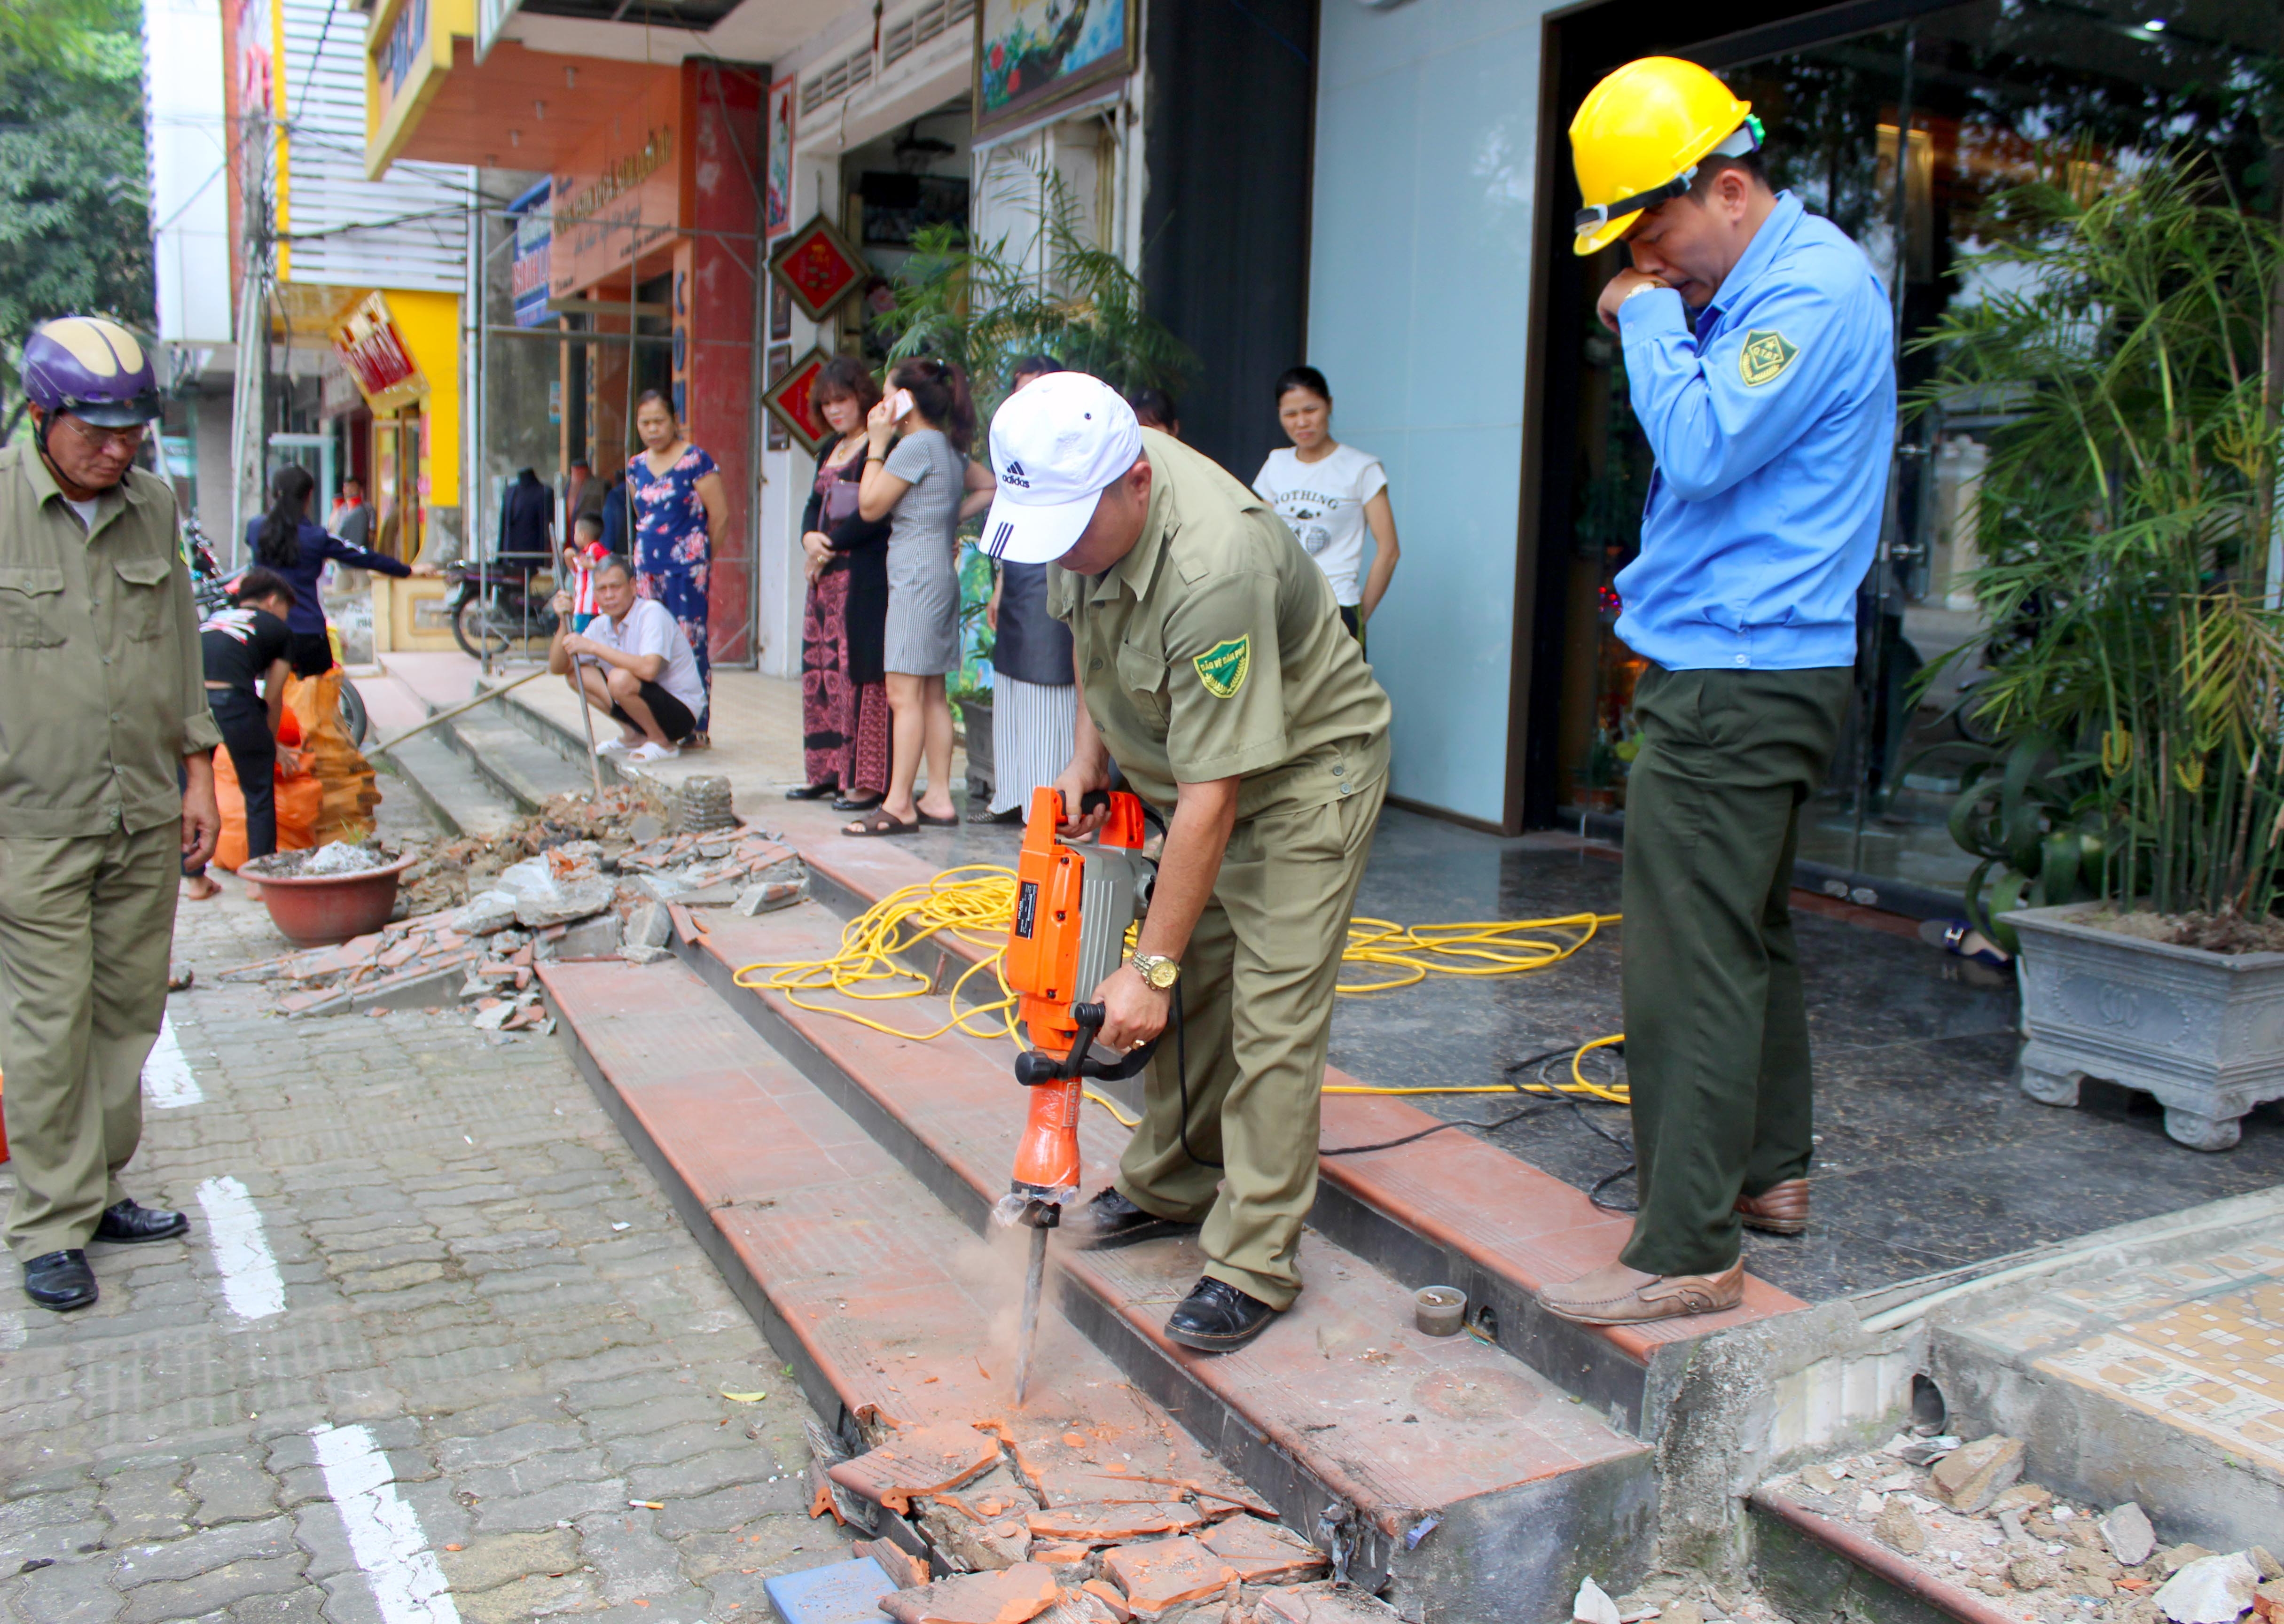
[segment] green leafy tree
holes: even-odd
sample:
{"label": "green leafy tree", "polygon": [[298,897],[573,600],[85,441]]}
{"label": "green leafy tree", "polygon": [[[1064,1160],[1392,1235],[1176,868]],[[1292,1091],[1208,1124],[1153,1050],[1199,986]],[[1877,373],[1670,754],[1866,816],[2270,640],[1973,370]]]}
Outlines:
{"label": "green leafy tree", "polygon": [[23,340],[37,323],[70,312],[101,313],[147,332],[153,317],[138,8],[131,0],[0,0],[0,441],[12,436],[22,420],[24,403],[14,388]]}

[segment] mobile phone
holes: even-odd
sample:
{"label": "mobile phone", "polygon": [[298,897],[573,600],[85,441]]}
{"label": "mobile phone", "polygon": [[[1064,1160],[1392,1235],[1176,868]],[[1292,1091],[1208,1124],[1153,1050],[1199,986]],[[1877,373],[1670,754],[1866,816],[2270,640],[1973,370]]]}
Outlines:
{"label": "mobile phone", "polygon": [[900,421],[912,410],[914,403],[911,393],[907,389],[899,388],[891,395],[889,402],[892,421]]}

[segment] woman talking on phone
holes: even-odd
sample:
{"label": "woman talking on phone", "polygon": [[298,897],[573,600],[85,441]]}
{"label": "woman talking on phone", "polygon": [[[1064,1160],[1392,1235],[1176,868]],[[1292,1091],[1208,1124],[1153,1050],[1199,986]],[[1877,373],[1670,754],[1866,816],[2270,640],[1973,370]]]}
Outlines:
{"label": "woman talking on phone", "polygon": [[[892,721],[890,783],[881,806],[842,830],[854,836],[911,835],[922,826],[953,826],[958,814],[950,796],[951,717],[944,678],[961,665],[955,531],[961,519],[988,506],[996,486],[989,472],[967,460],[976,420],[966,378],[957,364],[921,356],[898,363],[890,371],[888,392],[866,416],[866,458],[859,488],[858,513],[866,520],[889,519],[888,568],[889,590],[883,661]],[[923,755],[928,770],[926,797],[916,800],[914,792]]]}

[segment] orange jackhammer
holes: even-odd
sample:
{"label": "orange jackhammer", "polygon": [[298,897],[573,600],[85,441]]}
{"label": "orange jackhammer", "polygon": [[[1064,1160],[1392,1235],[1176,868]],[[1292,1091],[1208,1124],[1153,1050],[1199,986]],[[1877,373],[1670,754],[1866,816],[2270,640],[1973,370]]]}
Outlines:
{"label": "orange jackhammer", "polygon": [[[1034,792],[1017,870],[1017,893],[1003,972],[1032,1049],[1017,1056],[1014,1075],[1030,1091],[1027,1125],[1016,1153],[1009,1192],[994,1208],[998,1222],[1028,1226],[1031,1234],[1016,1368],[1016,1400],[1021,1404],[1026,1387],[1043,1284],[1048,1231],[1059,1225],[1062,1206],[1078,1192],[1082,1171],[1078,1132],[1084,1079],[1122,1080],[1135,1076],[1150,1059],[1156,1041],[1110,1061],[1097,1061],[1089,1051],[1107,1016],[1103,1005],[1083,1001],[1124,962],[1126,933],[1146,909],[1156,864],[1143,856],[1144,808],[1138,798],[1123,791],[1107,794],[1109,816],[1092,847],[1074,847],[1057,838],[1064,808],[1059,791],[1045,787]],[[1084,798],[1083,811],[1105,803],[1098,792]]]}

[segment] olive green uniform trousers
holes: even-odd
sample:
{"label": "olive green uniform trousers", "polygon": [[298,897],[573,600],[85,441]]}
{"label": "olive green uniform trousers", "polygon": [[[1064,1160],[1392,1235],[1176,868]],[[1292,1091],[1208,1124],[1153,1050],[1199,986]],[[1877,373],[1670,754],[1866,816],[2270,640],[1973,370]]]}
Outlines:
{"label": "olive green uniform trousers", "polygon": [[1737,1198],[1806,1175],[1812,1146],[1811,1057],[1801,974],[1788,901],[1801,808],[1824,784],[1854,680],[1850,669],[1668,671],[1654,667],[1640,677],[1633,700],[1644,742],[1629,774],[1623,875],[1623,995],[1639,1209],[1623,1262],[1655,1275],[1717,1273],[1738,1261],[1741,1241]]}
{"label": "olive green uniform trousers", "polygon": [[20,1261],[87,1245],[105,1208],[126,1198],[116,1175],[137,1148],[142,1123],[141,1069],[161,1027],[180,874],[181,824],[173,821],[138,832],[61,839],[0,838],[0,1094],[16,1187],[4,1233]]}
{"label": "olive green uniform trousers", "polygon": [[1234,828],[1209,902],[1180,963],[1178,1027],[1169,1020],[1148,1071],[1144,1116],[1123,1156],[1117,1187],[1131,1202],[1162,1217],[1201,1222],[1207,1273],[1281,1310],[1302,1289],[1296,1259],[1300,1233],[1312,1206],[1318,1183],[1320,1103],[1333,1003],[1350,917],[1386,791],[1385,777],[1318,807],[1243,819]]}

